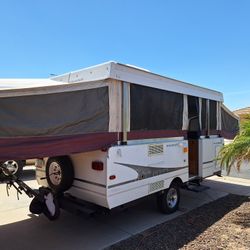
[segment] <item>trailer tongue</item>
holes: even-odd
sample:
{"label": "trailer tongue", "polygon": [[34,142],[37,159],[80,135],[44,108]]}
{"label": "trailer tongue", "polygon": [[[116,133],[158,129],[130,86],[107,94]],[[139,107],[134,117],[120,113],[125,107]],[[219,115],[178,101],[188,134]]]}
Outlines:
{"label": "trailer tongue", "polygon": [[60,209],[57,195],[53,193],[51,189],[46,187],[41,187],[37,190],[33,189],[23,182],[20,178],[13,174],[11,172],[5,165],[1,165],[0,167],[0,171],[1,171],[5,174],[6,178],[5,180],[6,184],[6,189],[8,197],[9,195],[9,191],[12,187],[16,189],[17,193],[17,198],[19,201],[19,195],[23,195],[23,191],[28,197],[33,198],[33,199],[30,204],[29,209],[31,213],[36,214],[42,214],[42,213],[50,220],[54,220],[58,218],[60,214]]}

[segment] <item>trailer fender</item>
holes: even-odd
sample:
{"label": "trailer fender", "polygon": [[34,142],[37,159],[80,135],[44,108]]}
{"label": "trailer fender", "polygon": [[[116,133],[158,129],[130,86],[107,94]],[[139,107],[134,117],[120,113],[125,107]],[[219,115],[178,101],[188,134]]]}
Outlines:
{"label": "trailer fender", "polygon": [[177,186],[182,187],[184,183],[183,182],[181,178],[180,177],[177,177],[171,182],[170,186],[174,184],[179,185]]}

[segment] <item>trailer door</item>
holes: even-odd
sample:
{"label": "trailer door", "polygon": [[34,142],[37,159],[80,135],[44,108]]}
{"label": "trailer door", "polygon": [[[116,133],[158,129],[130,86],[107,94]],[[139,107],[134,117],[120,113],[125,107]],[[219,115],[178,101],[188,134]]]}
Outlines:
{"label": "trailer door", "polygon": [[199,98],[191,96],[188,96],[188,117],[189,121],[188,132],[189,154],[189,177],[191,177],[198,176],[199,162],[199,142],[200,134],[201,128],[200,130],[199,113]]}

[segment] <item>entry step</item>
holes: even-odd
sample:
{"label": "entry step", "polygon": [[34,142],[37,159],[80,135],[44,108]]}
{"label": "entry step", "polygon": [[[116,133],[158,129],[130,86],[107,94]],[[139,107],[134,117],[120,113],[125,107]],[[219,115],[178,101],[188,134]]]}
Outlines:
{"label": "entry step", "polygon": [[89,203],[75,198],[67,195],[64,196],[60,198],[60,207],[65,210],[72,213],[79,214],[91,215],[95,214],[97,210],[95,209],[93,205]]}
{"label": "entry step", "polygon": [[195,192],[202,192],[210,188],[210,187],[202,185],[196,185],[188,184],[186,187],[187,190]]}

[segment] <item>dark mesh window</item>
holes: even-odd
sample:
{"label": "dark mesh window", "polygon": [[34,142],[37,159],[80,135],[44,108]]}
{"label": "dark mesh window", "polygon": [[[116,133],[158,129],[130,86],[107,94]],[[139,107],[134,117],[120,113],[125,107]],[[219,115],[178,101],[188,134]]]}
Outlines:
{"label": "dark mesh window", "polygon": [[131,84],[130,91],[130,98],[131,120],[131,130],[160,130],[169,129],[171,130],[182,129],[183,111],[183,95],[181,94],[138,85]]}
{"label": "dark mesh window", "polygon": [[202,126],[202,130],[206,130],[207,128],[207,106],[206,101],[207,101],[206,99],[202,99],[202,103],[201,118]]}
{"label": "dark mesh window", "polygon": [[41,95],[23,96],[0,98],[0,137],[29,136],[52,135],[69,135],[108,131],[109,117],[109,107],[108,88],[106,87],[86,90]]}
{"label": "dark mesh window", "polygon": [[199,99],[197,97],[189,96],[188,97],[188,109],[189,127],[189,131],[198,131],[200,130],[199,121]]}
{"label": "dark mesh window", "polygon": [[189,96],[188,97],[188,116],[189,120],[191,118],[199,115],[199,104],[198,99],[197,97]]}
{"label": "dark mesh window", "polygon": [[222,130],[228,132],[235,134],[233,135],[235,136],[239,130],[239,124],[237,119],[232,116],[222,108],[221,111]]}
{"label": "dark mesh window", "polygon": [[209,103],[209,107],[210,123],[210,130],[216,130],[217,118],[217,108],[216,101],[210,100]]}

